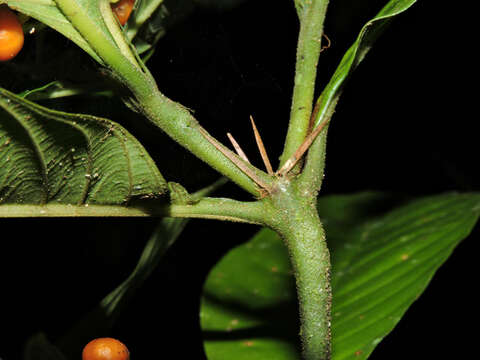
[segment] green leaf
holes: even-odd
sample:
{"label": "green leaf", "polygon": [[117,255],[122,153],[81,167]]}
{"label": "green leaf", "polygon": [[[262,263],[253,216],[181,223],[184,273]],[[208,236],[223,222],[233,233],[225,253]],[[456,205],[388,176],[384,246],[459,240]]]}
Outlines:
{"label": "green leaf", "polygon": [[0,177],[0,204],[102,204],[127,204],[130,199],[141,197],[157,197],[166,191],[167,185],[154,163],[140,143],[121,126],[109,120],[86,115],[72,114],[50,110],[28,101],[0,88]]}
{"label": "green leaf", "polygon": [[109,97],[113,97],[113,92],[109,90],[101,90],[106,87],[104,83],[96,83],[77,85],[68,84],[68,83],[57,80],[55,80],[37,88],[30,90],[25,90],[18,94],[21,98],[27,98],[32,101],[36,101],[48,99],[55,99],[65,97],[87,94],[92,97],[97,97],[102,96]]}
{"label": "green leaf", "polygon": [[263,229],[247,243],[232,250],[211,271],[203,290],[200,318],[205,342],[205,348],[208,359],[257,360],[271,359],[288,360],[297,358],[296,339],[297,332],[295,282],[291,272],[288,256],[282,243],[271,230]]}
{"label": "green leaf", "polygon": [[66,360],[65,356],[61,352],[58,348],[51,344],[44,333],[38,333],[29,338],[25,347],[24,360]]}
{"label": "green leaf", "polygon": [[[480,214],[480,194],[448,194],[424,198],[399,205],[395,197],[374,193],[325,197],[319,201],[318,208],[326,228],[328,243],[331,251],[333,300],[332,317],[333,360],[366,359],[378,344],[394,327],[408,308],[424,290],[437,269],[444,263],[458,243],[470,233]],[[201,307],[201,319],[207,356],[210,360],[223,359],[300,359],[297,336],[298,327],[294,320],[297,316],[294,281],[290,271],[287,252],[280,238],[271,230],[263,229],[253,239],[229,252],[212,270],[205,284]]]}
{"label": "green leaf", "polygon": [[335,106],[338,101],[344,85],[349,76],[362,61],[377,39],[390,23],[393,18],[410,8],[417,0],[390,0],[384,8],[372,19],[365,24],[353,45],[348,50],[342,59],[334,74],[317,101],[316,109],[318,109],[314,119],[314,126],[317,127],[325,118],[328,122],[328,116],[332,114]]}
{"label": "green leaf", "polygon": [[45,24],[61,33],[66,37],[74,42],[96,60],[97,62],[102,63],[102,61],[91,47],[58,8],[54,0],[0,0],[0,4],[5,3],[11,8],[19,12],[29,16]]}
{"label": "green leaf", "polygon": [[[18,96],[22,98],[26,98],[32,95],[33,94],[46,93],[50,93],[52,92],[51,88],[57,88],[61,87],[61,83],[58,81],[53,81],[49,83],[40,87],[30,90],[26,90],[18,94]],[[44,98],[55,98],[48,95]]]}

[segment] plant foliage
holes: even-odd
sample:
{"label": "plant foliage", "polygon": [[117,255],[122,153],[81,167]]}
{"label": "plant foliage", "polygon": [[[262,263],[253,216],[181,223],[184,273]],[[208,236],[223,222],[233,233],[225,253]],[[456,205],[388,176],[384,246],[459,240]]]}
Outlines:
{"label": "plant foliage", "polygon": [[[387,208],[396,203],[395,198],[380,193],[364,193],[355,195],[328,196],[319,200],[318,209],[326,228],[328,242],[332,257],[332,288],[333,292],[332,325],[332,360],[366,359],[383,338],[392,330],[412,303],[420,296],[438,268],[444,263],[460,241],[468,236],[480,216],[480,194],[447,194],[409,201],[384,213]],[[294,279],[290,268],[287,250],[276,233],[264,228],[248,242],[230,251],[211,271],[204,287],[200,316],[208,359],[257,360],[270,358],[289,360],[300,359],[296,321],[297,315]]]}

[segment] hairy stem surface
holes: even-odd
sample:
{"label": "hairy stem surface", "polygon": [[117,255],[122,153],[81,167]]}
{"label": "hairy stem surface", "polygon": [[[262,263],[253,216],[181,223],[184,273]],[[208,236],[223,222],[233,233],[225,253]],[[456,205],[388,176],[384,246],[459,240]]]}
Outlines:
{"label": "hairy stem surface", "polygon": [[184,204],[151,204],[148,206],[144,202],[140,207],[133,204],[129,206],[113,205],[82,205],[82,206],[59,204],[35,205],[28,205],[6,204],[0,206],[0,218],[51,217],[160,217],[193,218],[214,219],[257,224],[262,223],[263,215],[263,204],[260,202],[244,202],[222,198],[203,198],[196,203],[190,205]]}
{"label": "hairy stem surface", "polygon": [[280,234],[288,248],[296,280],[301,326],[300,333],[302,344],[303,360],[330,360],[331,336],[330,328],[331,316],[330,258],[326,242],[325,234],[315,206],[315,197],[307,196],[296,188],[296,184],[285,179],[284,183],[279,182],[277,190],[272,196],[273,218],[269,225]]}
{"label": "hairy stem surface", "polygon": [[280,161],[280,167],[283,165],[302,143],[308,133],[314,95],[316,74],[318,61],[321,48],[321,44],[325,15],[327,10],[328,0],[313,0],[311,1],[306,1],[299,13],[300,23],[300,31],[298,40],[296,60],[296,68],[292,103],[290,117],[290,121],[284,148]]}
{"label": "hairy stem surface", "polygon": [[[255,196],[259,197],[261,193],[257,184],[236,165],[214,146],[208,139],[210,137],[186,108],[164,96],[153,84],[148,90],[143,87],[132,87],[140,107],[147,118],[166,132],[169,136],[196,156]],[[261,179],[262,183],[269,184],[273,182],[272,178],[262,171],[254,167],[249,164],[245,164],[255,176],[257,178]]]}

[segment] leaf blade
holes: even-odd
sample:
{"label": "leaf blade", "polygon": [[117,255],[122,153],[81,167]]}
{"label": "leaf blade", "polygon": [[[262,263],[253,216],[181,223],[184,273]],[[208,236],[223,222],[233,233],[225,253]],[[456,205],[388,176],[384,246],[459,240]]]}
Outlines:
{"label": "leaf blade", "polygon": [[0,160],[4,166],[0,167],[0,204],[91,204],[114,205],[126,204],[131,199],[137,197],[156,197],[166,192],[167,186],[165,180],[154,163],[140,143],[121,126],[109,120],[86,115],[72,114],[51,110],[35,104],[0,88]]}
{"label": "leaf blade", "polygon": [[[332,319],[332,360],[366,359],[378,344],[394,327],[408,308],[424,290],[438,268],[450,255],[457,244],[470,233],[480,214],[480,194],[451,194],[429,197],[409,202],[379,193],[365,193],[351,196],[331,196],[319,200],[318,208],[326,227],[328,241],[332,255],[332,280],[333,296]],[[273,261],[285,262],[289,259],[281,241],[271,230],[263,229],[249,242],[231,251],[217,264],[208,277],[201,306],[201,327],[207,334],[205,338],[205,349],[209,360],[221,359],[219,349],[222,355],[235,360],[247,358],[256,359],[257,355],[271,358],[300,359],[300,353],[295,351],[297,326],[287,325],[282,322],[296,314],[296,307],[293,301],[276,311],[274,305],[279,303],[281,291],[289,291],[291,301],[295,294],[293,286],[271,280],[275,275],[267,268],[252,268],[250,259],[257,257],[257,261],[262,261],[262,252],[268,251],[265,262],[271,265]],[[257,285],[258,293],[262,293],[265,306],[252,313],[250,308],[255,305],[254,294],[248,293],[248,286],[236,284],[247,280],[230,275],[232,271],[241,272],[243,277],[260,276],[267,285],[261,287]],[[243,332],[235,334],[235,328],[228,330],[228,319],[236,319],[238,324],[244,323]],[[255,343],[265,338],[270,338],[269,348],[260,352],[255,350]],[[270,323],[272,328],[263,329],[271,332],[255,333],[254,325]],[[212,292],[221,294],[214,307],[207,300]],[[213,330],[220,332],[215,342],[207,333]],[[234,312],[220,302],[237,305]],[[241,344],[249,340],[252,345],[247,348]],[[284,349],[290,340],[290,352]],[[268,288],[275,285],[280,286],[273,291]],[[279,335],[278,328],[283,328],[283,333]],[[380,214],[386,209],[391,209],[385,214]],[[227,339],[221,343],[218,338]],[[250,253],[245,249],[250,246]],[[238,295],[243,290],[246,294]],[[262,274],[254,274],[253,270]]]}

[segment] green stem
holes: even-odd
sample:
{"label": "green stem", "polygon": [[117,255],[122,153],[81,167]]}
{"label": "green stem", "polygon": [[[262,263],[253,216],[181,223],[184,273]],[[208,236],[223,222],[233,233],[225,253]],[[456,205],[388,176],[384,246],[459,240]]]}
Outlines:
{"label": "green stem", "polygon": [[289,125],[283,153],[280,159],[280,167],[285,163],[301,144],[305,138],[309,130],[315,86],[315,82],[317,71],[317,67],[321,46],[321,42],[323,30],[323,25],[328,4],[328,0],[312,0],[309,4],[305,3],[300,14],[300,30],[297,48],[295,80]]}
{"label": "green stem", "polygon": [[[299,179],[299,186],[301,190],[313,196],[316,196],[320,190],[323,181],[325,164],[328,124],[312,144],[307,154],[305,163]],[[336,106],[338,102],[339,96],[337,96],[330,104],[328,108],[323,112],[323,116],[320,122],[330,122],[331,117],[332,117]],[[318,102],[320,104],[320,98]]]}
{"label": "green stem", "polygon": [[104,20],[105,24],[110,32],[111,35],[114,39],[116,44],[123,55],[131,62],[138,65],[135,55],[132,50],[123,33],[123,31],[120,27],[118,21],[112,12],[111,5],[109,0],[99,0],[100,11]]}
{"label": "green stem", "polygon": [[[260,197],[261,193],[257,184],[211,143],[207,138],[212,138],[200,125],[197,121],[186,108],[164,96],[155,86],[148,88],[134,84],[129,84],[145,116],[156,125],[166,132],[170,137],[225,176],[255,196]],[[270,184],[274,181],[268,174],[248,164],[243,164],[258,178],[265,184]],[[238,157],[238,161],[243,161]]]}
{"label": "green stem", "polygon": [[322,225],[317,215],[310,211],[310,216],[303,216],[302,223],[292,227],[292,231],[282,234],[290,250],[292,265],[296,279],[301,325],[302,350],[304,360],[325,360],[330,359],[331,335],[330,329],[331,315],[330,258]]}
{"label": "green stem", "polygon": [[249,223],[262,223],[262,216],[263,206],[261,202],[243,202],[229,199],[217,198],[203,198],[197,203],[190,205],[183,205],[157,204],[146,207],[143,203],[141,207],[133,205],[128,207],[117,205],[97,205],[79,206],[58,204],[36,205],[26,205],[8,204],[0,205],[0,218],[53,217],[160,217],[193,218],[215,219]]}
{"label": "green stem", "polygon": [[264,222],[263,215],[264,211],[262,202],[257,201],[251,202],[245,202],[224,198],[205,198],[193,205],[171,205],[168,209],[166,216],[176,217],[212,219],[257,224],[263,224]]}
{"label": "green stem", "polygon": [[[107,0],[102,0],[87,9],[83,7],[83,3],[71,0],[54,0],[58,7],[75,28],[84,38],[102,60],[106,64],[121,73],[125,72],[125,70],[129,70],[132,75],[137,76],[136,72],[141,72],[139,65],[136,61],[132,52],[125,48],[124,44],[118,45],[111,33],[105,21],[101,10]],[[112,16],[106,19],[111,25]],[[123,53],[128,50],[128,54]],[[131,71],[136,69],[137,71]]]}
{"label": "green stem", "polygon": [[[100,19],[109,22],[101,16],[100,8],[94,8],[84,9],[79,2],[71,0],[55,0],[57,4],[64,14],[72,23],[107,66],[111,68],[116,76],[131,90],[137,102],[137,105],[148,119],[163,130],[172,138],[199,158],[252,194],[258,197],[262,195],[255,181],[241,170],[209,141],[205,135],[206,133],[187,109],[179,104],[167,98],[159,91],[155,81],[148,71],[127,58],[117,44],[104,23],[100,24],[94,23]],[[251,173],[264,184],[272,184],[272,178],[262,171],[246,163]]]}
{"label": "green stem", "polygon": [[265,200],[273,211],[266,214],[272,214],[271,219],[267,221],[268,225],[279,233],[288,248],[296,280],[301,326],[302,351],[304,360],[330,360],[331,336],[330,328],[331,316],[330,258],[323,228],[316,209],[316,201],[314,197],[305,196],[295,183],[285,179],[279,182],[275,192],[270,199]]}

